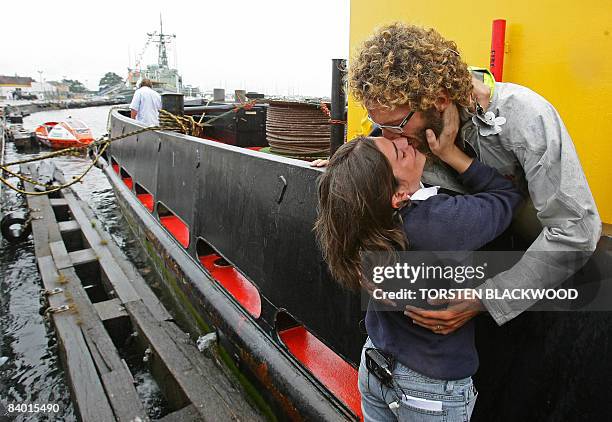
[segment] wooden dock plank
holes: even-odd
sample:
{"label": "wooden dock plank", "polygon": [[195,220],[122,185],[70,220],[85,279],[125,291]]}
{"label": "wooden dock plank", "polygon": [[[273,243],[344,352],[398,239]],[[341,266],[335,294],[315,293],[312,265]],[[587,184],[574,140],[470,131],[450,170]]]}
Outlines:
{"label": "wooden dock plank", "polygon": [[190,422],[199,420],[199,415],[196,409],[193,405],[190,405],[185,407],[167,415],[156,421],[159,422]]}
{"label": "wooden dock plank", "polygon": [[120,300],[116,298],[106,301],[95,303],[94,306],[99,316],[102,321],[128,316],[128,315]]}
{"label": "wooden dock plank", "polygon": [[[44,286],[48,291],[58,286],[64,290],[61,294],[52,295],[48,298],[51,308],[69,304],[73,310],[52,315],[58,336],[60,347],[76,408],[81,420],[86,421],[149,421],[133,383],[133,378],[125,364],[119,356],[96,311],[90,301],[72,265],[71,257],[67,252],[51,205],[52,201],[57,205],[65,205],[65,200],[51,200],[46,196],[39,197],[28,197],[28,206],[34,209],[33,231],[35,242],[35,250]],[[82,259],[91,251],[73,254],[73,258]],[[69,221],[64,224],[64,228],[72,228],[76,222]]]}
{"label": "wooden dock plank", "polygon": [[[75,405],[83,421],[115,421],[111,407],[97,373],[95,364],[79,327],[76,323],[74,315],[69,311],[52,315],[53,321],[58,334],[59,344],[69,380]],[[39,269],[46,289],[56,288],[59,275],[51,257],[47,256],[38,259]],[[66,303],[63,295],[54,295],[49,297],[50,306],[55,307]]]}
{"label": "wooden dock plank", "polygon": [[134,386],[133,379],[128,371],[113,371],[101,376],[103,382],[105,386],[107,394],[109,395],[111,404],[117,416],[117,420],[121,422],[130,422],[139,421],[143,422],[151,420],[141,412],[144,412],[138,396],[135,400],[132,393]]}
{"label": "wooden dock plank", "polygon": [[94,359],[98,374],[101,378],[110,403],[118,420],[128,420],[139,416],[143,421],[147,417],[135,387],[131,384],[121,385],[112,382],[117,379],[128,380],[132,378],[117,351],[99,316],[95,307],[91,303],[73,267],[59,271],[63,276],[67,286],[78,314],[81,330],[89,350]]}
{"label": "wooden dock plank", "polygon": [[61,270],[62,269],[69,268],[73,266],[72,261],[69,256],[63,241],[58,241],[54,242],[50,242],[49,245],[53,259],[57,268]]}
{"label": "wooden dock plank", "polygon": [[[73,353],[86,357],[88,361],[66,369],[77,405],[77,409],[82,420],[108,421],[149,420],[134,387],[132,377],[105,330],[102,320],[113,315],[122,300],[132,320],[161,359],[186,397],[192,404],[168,416],[181,417],[185,420],[260,420],[259,415],[247,405],[242,395],[237,395],[237,391],[213,362],[202,356],[176,325],[170,322],[171,317],[132,264],[128,261],[109,235],[102,230],[100,224],[92,224],[93,214],[86,204],[80,202],[71,191],[63,190],[63,200],[53,202],[58,206],[68,206],[74,220],[57,223],[49,198],[44,196],[28,198],[28,206],[41,209],[31,213],[39,218],[33,221],[37,257],[46,257],[46,266],[54,269],[47,276],[46,288],[63,287],[69,295],[60,294],[49,297],[51,306],[70,303],[77,313],[68,312],[55,315],[53,319],[71,321],[71,342],[80,341],[78,349],[66,350],[60,347],[62,354],[68,353],[72,362],[76,357]],[[94,257],[98,257],[102,269],[113,286],[118,297],[94,306],[83,304],[89,299],[73,267],[75,263],[83,263]],[[67,253],[60,231],[81,230],[91,250]],[[76,394],[73,381],[92,384]],[[82,394],[98,397],[99,406],[87,401]],[[79,371],[90,371],[84,379],[78,378]],[[57,270],[55,263],[63,268]]]}
{"label": "wooden dock plank", "polygon": [[155,320],[142,302],[128,302],[125,306],[134,319],[139,328],[176,381],[190,402],[194,405],[200,416],[204,421],[240,420],[240,414],[233,409],[235,404],[226,402],[226,398],[218,393],[213,386],[193,365],[162,327],[160,322]]}
{"label": "wooden dock plank", "polygon": [[58,222],[58,224],[60,232],[70,232],[80,230],[80,227],[78,223],[74,220],[67,220],[69,221],[64,221]]}
{"label": "wooden dock plank", "polygon": [[90,248],[79,250],[70,252],[68,254],[71,260],[73,266],[77,266],[83,264],[93,262],[97,260],[97,257],[94,250]]}
{"label": "wooden dock plank", "polygon": [[114,242],[109,234],[101,229],[102,226],[93,214],[90,208],[86,204],[79,200],[79,202],[90,221],[95,221],[95,227],[102,239],[107,241],[107,246],[115,260],[117,264],[127,276],[129,281],[147,307],[158,321],[172,320],[173,318],[149,286],[133,264],[127,258],[118,246]]}
{"label": "wooden dock plank", "polygon": [[97,256],[101,267],[112,285],[116,295],[124,302],[134,301],[139,299],[139,295],[129,282],[128,278],[124,272],[115,263],[115,261],[108,247],[108,241],[103,241],[98,232],[92,227],[91,222],[87,217],[83,210],[79,205],[75,196],[71,193],[65,191],[64,196],[72,214],[81,227],[83,234],[87,240],[87,242],[94,251]]}
{"label": "wooden dock plank", "polygon": [[240,420],[251,421],[255,422],[259,421],[263,422],[267,419],[246,401],[244,395],[239,386],[233,384],[228,377],[217,365],[212,359],[207,357],[200,352],[193,341],[172,321],[164,321],[161,325],[172,338],[175,343],[187,358],[201,374],[202,378],[206,378],[210,384],[219,394],[224,396],[226,401],[233,404],[233,410],[240,415]]}
{"label": "wooden dock plank", "polygon": [[[49,198],[45,196],[27,196],[27,202],[30,209],[30,215],[32,219],[32,228],[34,241],[35,253],[37,257],[47,256],[51,254],[49,243],[62,240],[59,230],[55,230],[53,223],[56,219],[52,209],[49,204]],[[30,190],[32,185],[26,184]]]}
{"label": "wooden dock plank", "polygon": [[50,201],[50,205],[53,207],[59,206],[63,206],[67,205],[66,200],[63,198],[51,198]]}

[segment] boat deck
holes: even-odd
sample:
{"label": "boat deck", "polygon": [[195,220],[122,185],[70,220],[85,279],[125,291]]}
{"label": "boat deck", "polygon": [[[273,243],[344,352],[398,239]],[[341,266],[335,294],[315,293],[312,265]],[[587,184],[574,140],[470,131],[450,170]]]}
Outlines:
{"label": "boat deck", "polygon": [[[127,259],[84,202],[80,201],[72,190],[64,189],[56,195],[28,196],[27,200],[31,213],[35,252],[49,306],[46,313],[51,319],[57,333],[60,353],[79,419],[85,421],[145,421],[150,419],[136,389],[134,379],[125,357],[125,344],[132,342],[142,355],[168,403],[169,413],[160,420],[166,421],[189,420],[232,420],[255,421],[264,419],[247,401],[240,387],[226,376],[215,361],[214,349],[208,358],[200,352],[188,335],[181,330],[135,268]],[[36,177],[36,168],[30,166],[21,168]]]}

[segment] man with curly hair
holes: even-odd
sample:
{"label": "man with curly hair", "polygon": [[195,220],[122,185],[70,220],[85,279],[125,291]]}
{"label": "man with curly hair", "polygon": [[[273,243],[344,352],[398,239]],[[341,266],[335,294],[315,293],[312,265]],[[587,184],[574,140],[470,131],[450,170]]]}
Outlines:
{"label": "man with curly hair", "polygon": [[[460,108],[461,126],[456,142],[465,151],[513,180],[531,200],[518,220],[535,222],[536,232],[528,241],[533,242],[521,260],[511,268],[486,281],[479,289],[520,289],[556,287],[583,265],[594,251],[601,232],[601,221],[573,143],[558,113],[551,104],[530,89],[515,84],[495,82],[487,71],[473,71],[462,61],[455,43],[445,39],[435,30],[395,22],[378,30],[363,44],[350,64],[349,85],[351,94],[366,107],[370,118],[395,145],[399,151],[407,151],[409,143],[424,152],[427,148],[426,130],[439,134],[442,128],[442,113],[453,102]],[[487,311],[500,326],[536,303],[528,300],[512,300],[472,299],[455,301],[444,311],[407,310],[406,314],[417,324],[433,331],[441,329],[452,333],[481,311]],[[423,182],[461,193],[465,193],[451,169],[434,160],[429,160],[423,175]]]}

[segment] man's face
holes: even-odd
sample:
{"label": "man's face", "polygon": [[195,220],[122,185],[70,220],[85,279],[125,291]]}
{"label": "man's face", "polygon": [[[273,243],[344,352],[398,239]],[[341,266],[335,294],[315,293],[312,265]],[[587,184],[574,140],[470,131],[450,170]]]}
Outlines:
{"label": "man's face", "polygon": [[[443,128],[443,121],[439,112],[434,108],[421,112],[422,111],[415,112],[403,128],[403,132],[399,134],[387,129],[382,130],[383,136],[388,139],[393,141],[397,148],[403,151],[410,146],[425,154],[429,154],[430,152],[425,133],[426,129],[432,129],[438,137]],[[368,109],[370,118],[375,122],[381,125],[388,125],[395,126],[400,125],[403,120],[410,112],[410,108],[406,106],[400,106],[393,109],[383,108]]]}
{"label": "man's face", "polygon": [[[374,138],[377,148],[383,153],[390,163],[395,178],[399,185],[398,191],[402,191],[406,192],[410,195],[419,189],[424,166],[426,159],[424,155],[418,151],[407,142],[405,138],[396,138],[394,141],[381,137]],[[405,147],[400,150],[396,145],[396,141],[402,142]]]}

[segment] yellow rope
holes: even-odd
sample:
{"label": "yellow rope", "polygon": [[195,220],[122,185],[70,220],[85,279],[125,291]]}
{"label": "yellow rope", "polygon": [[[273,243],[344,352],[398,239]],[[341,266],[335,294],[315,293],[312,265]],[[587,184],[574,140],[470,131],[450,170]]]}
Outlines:
{"label": "yellow rope", "polygon": [[102,148],[91,164],[87,167],[83,173],[72,181],[68,183],[54,187],[53,189],[40,192],[32,192],[23,190],[13,185],[0,174],[0,182],[18,193],[35,196],[45,195],[49,193],[61,190],[81,181],[84,177],[98,161],[101,156],[106,150],[111,143],[123,139],[149,131],[160,130],[176,131],[185,134],[193,136],[201,136],[205,126],[210,126],[210,123],[227,115],[236,112],[242,108],[249,108],[253,106],[256,101],[252,101],[237,106],[229,111],[213,117],[205,123],[196,122],[192,116],[177,116],[165,110],[160,110],[159,115],[160,125],[143,128],[112,138],[106,139],[103,137],[90,144],[77,147],[71,147],[27,159],[15,161],[8,163],[0,164],[0,170],[18,178],[25,182],[46,187],[50,186],[36,181],[21,174],[11,171],[9,167],[67,155],[78,154],[86,150],[91,150],[103,144]]}
{"label": "yellow rope", "polygon": [[27,195],[35,196],[39,196],[46,195],[50,193],[55,192],[73,185],[81,181],[84,177],[98,161],[110,143],[105,144],[99,153],[92,162],[80,176],[76,177],[70,182],[62,185],[56,186],[52,189],[44,191],[38,192],[26,191],[19,188],[11,184],[7,180],[0,176],[0,181],[10,188],[19,193]]}

